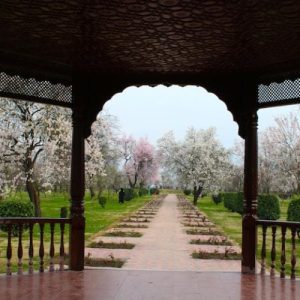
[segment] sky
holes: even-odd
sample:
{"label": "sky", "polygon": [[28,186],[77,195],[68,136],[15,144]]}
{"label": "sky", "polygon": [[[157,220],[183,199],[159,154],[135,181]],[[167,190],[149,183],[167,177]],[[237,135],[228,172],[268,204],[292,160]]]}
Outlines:
{"label": "sky", "polygon": [[[177,139],[182,139],[187,129],[191,127],[198,129],[206,129],[210,127],[215,127],[218,137],[223,145],[227,148],[232,147],[236,141],[240,139],[238,135],[238,126],[233,120],[232,115],[227,109],[226,105],[215,95],[207,92],[204,88],[193,86],[180,87],[176,86],[167,87],[162,85],[154,87],[145,86],[137,87],[129,87],[122,92],[115,95],[105,104],[103,112],[113,115],[118,118],[121,131],[136,138],[145,137],[153,144],[168,131],[173,131]],[[259,130],[262,130],[274,124],[275,117],[295,110],[295,105],[264,109],[258,111],[259,125]]]}

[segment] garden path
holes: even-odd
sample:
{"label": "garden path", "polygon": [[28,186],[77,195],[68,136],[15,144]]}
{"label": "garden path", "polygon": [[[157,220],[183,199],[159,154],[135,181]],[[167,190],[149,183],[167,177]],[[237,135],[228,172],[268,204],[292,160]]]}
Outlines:
{"label": "garden path", "polygon": [[[129,251],[129,258],[122,269],[149,270],[182,271],[225,271],[230,272],[235,271],[240,272],[241,261],[237,260],[230,261],[228,260],[211,260],[193,259],[191,256],[192,250],[207,249],[206,245],[192,245],[189,243],[193,236],[186,234],[184,226],[181,223],[179,210],[177,206],[178,200],[175,195],[169,194],[164,200],[157,214],[142,237],[138,239],[135,248]],[[209,245],[208,249],[212,250],[213,246]],[[215,246],[215,249],[219,249],[221,246]]]}

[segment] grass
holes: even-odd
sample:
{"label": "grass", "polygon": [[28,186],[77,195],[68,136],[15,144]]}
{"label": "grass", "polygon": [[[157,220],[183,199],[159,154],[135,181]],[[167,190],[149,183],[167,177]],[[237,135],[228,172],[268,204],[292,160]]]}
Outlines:
{"label": "grass", "polygon": [[[92,199],[87,195],[85,198],[85,210],[86,224],[85,237],[86,241],[91,240],[99,231],[103,231],[113,226],[139,209],[152,199],[152,196],[145,196],[136,198],[126,202],[121,205],[118,202],[118,195],[115,193],[106,193],[107,201],[105,208],[102,208],[98,203],[96,199]],[[60,215],[60,208],[65,206],[70,207],[69,197],[67,195],[60,193],[53,193],[49,195],[41,194],[41,200],[42,216],[58,218]],[[0,273],[4,273],[6,268],[6,258],[7,234],[1,231],[0,232]],[[23,234],[23,256],[24,270],[27,270],[28,260],[28,231]],[[18,238],[12,238],[13,253],[12,264],[14,273],[16,270],[17,258]],[[45,253],[49,253],[50,243],[50,226],[46,224],[44,238],[45,248]],[[34,254],[38,256],[39,246],[39,230],[37,224],[34,227]],[[10,199],[19,200],[29,200],[26,192],[17,192],[10,197]],[[58,225],[55,226],[55,252],[59,251],[60,234]],[[66,226],[65,231],[65,251],[68,252],[69,226]],[[49,258],[47,254],[45,257],[45,265],[47,266],[49,262]],[[38,265],[38,257],[34,258],[35,269]]]}
{"label": "grass", "polygon": [[93,248],[98,248],[115,249],[133,249],[135,245],[135,244],[124,242],[119,243],[111,242],[106,242],[101,241],[97,242],[94,242],[90,243],[88,247]]}
{"label": "grass", "polygon": [[[200,211],[206,214],[209,220],[216,224],[216,225],[220,230],[224,231],[225,235],[229,237],[229,239],[235,242],[241,246],[242,242],[242,220],[241,216],[237,213],[230,212],[224,207],[223,202],[217,205],[213,203],[211,197],[202,197],[198,202],[198,207]],[[290,231],[288,231],[286,237],[287,235],[286,244],[286,273],[290,274],[291,246]],[[279,273],[280,269],[281,240],[281,235],[279,227],[277,231],[276,246],[277,252],[276,265],[276,269]],[[280,204],[281,214],[280,220],[286,221],[287,215],[287,210],[289,202],[288,200],[280,200]],[[270,256],[271,250],[271,229],[269,228],[267,232],[267,265],[270,266],[271,260]],[[296,254],[297,258],[298,266],[296,264],[296,276],[300,277],[300,270],[299,266],[300,258],[300,239],[297,238],[296,243]],[[260,227],[258,229],[258,235],[257,258],[259,262],[261,255],[262,239],[262,231]]]}

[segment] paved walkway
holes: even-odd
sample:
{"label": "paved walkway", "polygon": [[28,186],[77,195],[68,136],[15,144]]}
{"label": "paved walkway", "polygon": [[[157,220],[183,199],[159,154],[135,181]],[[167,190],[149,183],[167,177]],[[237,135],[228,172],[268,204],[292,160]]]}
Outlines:
{"label": "paved walkway", "polygon": [[189,244],[189,241],[194,237],[186,234],[183,226],[180,222],[179,213],[177,206],[178,201],[176,195],[168,195],[164,200],[156,216],[149,225],[142,238],[137,239],[136,245],[134,249],[130,250],[129,258],[123,268],[124,269],[147,270],[183,271],[236,271],[240,272],[240,261],[208,260],[192,259],[191,254],[194,250],[204,247]]}

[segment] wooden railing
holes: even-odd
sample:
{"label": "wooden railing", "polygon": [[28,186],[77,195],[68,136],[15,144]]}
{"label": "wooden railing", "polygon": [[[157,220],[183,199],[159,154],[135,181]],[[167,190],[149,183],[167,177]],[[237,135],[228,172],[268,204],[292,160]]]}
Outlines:
{"label": "wooden railing", "polygon": [[265,274],[266,270],[267,244],[267,229],[270,228],[271,230],[271,247],[270,255],[271,259],[270,272],[270,276],[275,276],[276,258],[277,254],[276,249],[276,240],[277,228],[280,228],[281,239],[280,262],[280,277],[285,279],[286,275],[286,264],[287,260],[286,249],[286,244],[288,231],[290,231],[291,241],[289,246],[291,251],[290,262],[290,269],[291,267],[290,275],[291,279],[296,279],[296,247],[297,231],[300,230],[300,222],[268,221],[270,220],[258,220],[256,224],[262,227],[262,238],[261,261],[261,273]]}
{"label": "wooden railing", "polygon": [[15,236],[17,240],[17,256],[18,260],[17,265],[17,274],[23,274],[23,258],[24,248],[23,244],[24,228],[28,229],[29,233],[28,258],[28,273],[31,274],[34,272],[34,264],[33,266],[34,258],[34,230],[35,224],[39,229],[39,248],[38,252],[39,262],[39,272],[44,272],[45,268],[45,264],[44,260],[45,254],[44,237],[45,231],[45,227],[48,223],[50,227],[50,240],[49,255],[50,259],[49,264],[49,271],[52,272],[56,269],[54,268],[55,248],[54,236],[55,232],[55,224],[59,225],[60,238],[59,245],[59,269],[60,271],[64,270],[65,248],[64,243],[65,225],[70,223],[70,219],[64,218],[8,218],[0,218],[0,226],[5,226],[7,231],[6,264],[6,275],[12,275],[12,255],[13,253],[12,240]]}

